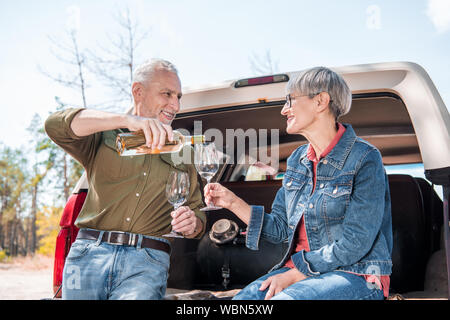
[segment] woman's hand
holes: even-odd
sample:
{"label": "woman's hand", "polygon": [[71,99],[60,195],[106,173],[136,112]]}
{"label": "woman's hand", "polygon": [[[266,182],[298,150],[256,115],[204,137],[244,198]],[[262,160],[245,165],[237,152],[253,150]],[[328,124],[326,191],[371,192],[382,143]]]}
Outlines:
{"label": "woman's hand", "polygon": [[218,183],[209,183],[204,187],[205,203],[212,203],[216,206],[219,206],[231,210],[231,207],[238,197],[232,192]]}
{"label": "woman's hand", "polygon": [[306,279],[307,277],[296,268],[293,268],[285,272],[270,277],[264,281],[262,283],[259,289],[261,292],[269,288],[264,299],[268,300],[288,287],[293,284],[299,281]]}
{"label": "woman's hand", "polygon": [[218,183],[209,183],[204,187],[205,203],[212,203],[216,206],[222,207],[227,209],[231,211],[241,220],[248,225],[250,219],[251,213],[251,207],[243,200],[237,196],[232,192]]}

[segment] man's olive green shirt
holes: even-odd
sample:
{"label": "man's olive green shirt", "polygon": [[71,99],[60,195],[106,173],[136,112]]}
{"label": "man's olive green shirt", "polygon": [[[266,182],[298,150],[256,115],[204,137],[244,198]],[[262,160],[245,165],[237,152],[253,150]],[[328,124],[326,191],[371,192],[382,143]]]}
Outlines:
{"label": "man's olive green shirt", "polygon": [[[190,192],[186,203],[203,223],[203,229],[206,225],[206,218],[204,213],[199,210],[203,205],[202,197],[195,167],[191,164],[175,164],[179,161],[172,161],[171,154],[153,155],[119,156],[115,148],[116,130],[100,132],[84,137],[79,137],[75,135],[70,126],[75,115],[83,109],[69,109],[52,114],[46,121],[45,129],[49,137],[58,145],[82,164],[86,171],[89,184],[89,190],[83,207],[75,223],[77,227],[111,231],[122,231],[159,237],[170,232],[172,219],[169,213],[174,209],[165,196],[165,187],[171,170],[188,171],[190,179]],[[195,238],[199,238],[205,231],[202,230]]]}

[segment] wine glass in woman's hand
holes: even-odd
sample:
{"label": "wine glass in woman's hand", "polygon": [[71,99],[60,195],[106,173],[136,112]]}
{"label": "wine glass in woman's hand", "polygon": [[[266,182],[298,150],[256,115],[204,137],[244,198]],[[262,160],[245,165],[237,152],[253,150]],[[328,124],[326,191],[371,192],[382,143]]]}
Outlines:
{"label": "wine glass in woman's hand", "polygon": [[[195,166],[199,174],[202,178],[206,179],[208,185],[215,174],[216,174],[219,168],[219,157],[215,147],[214,143],[210,142],[211,143],[197,144],[195,145],[194,160]],[[221,207],[217,207],[212,203],[208,203],[207,207],[200,209],[202,211],[206,211],[222,209]]]}

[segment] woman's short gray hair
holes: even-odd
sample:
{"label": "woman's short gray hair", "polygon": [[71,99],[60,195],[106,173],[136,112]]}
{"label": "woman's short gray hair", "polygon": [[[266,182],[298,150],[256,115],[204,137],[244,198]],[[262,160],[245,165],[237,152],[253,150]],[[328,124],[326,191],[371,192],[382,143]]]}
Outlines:
{"label": "woman's short gray hair", "polygon": [[289,94],[294,92],[303,95],[307,95],[312,98],[319,93],[326,92],[330,95],[330,110],[337,120],[341,116],[346,114],[350,111],[352,100],[352,93],[344,79],[335,72],[325,67],[314,67],[303,72],[297,77],[289,80],[286,89]]}
{"label": "woman's short gray hair", "polygon": [[151,80],[152,77],[155,72],[163,70],[164,71],[172,72],[178,75],[178,72],[175,66],[171,62],[161,59],[152,59],[138,66],[133,73],[133,82],[138,82],[144,84]]}

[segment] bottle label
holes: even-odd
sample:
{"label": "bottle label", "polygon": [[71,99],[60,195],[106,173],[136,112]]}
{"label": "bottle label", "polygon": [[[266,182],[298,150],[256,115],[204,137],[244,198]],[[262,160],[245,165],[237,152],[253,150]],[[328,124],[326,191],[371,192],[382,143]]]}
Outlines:
{"label": "bottle label", "polygon": [[191,136],[191,142],[192,146],[194,144],[201,144],[205,142],[205,136],[203,135],[193,135],[195,136]]}
{"label": "bottle label", "polygon": [[205,142],[205,137],[202,135],[198,135],[187,137],[183,136],[176,131],[174,131],[174,138],[172,142],[171,142],[166,139],[165,145],[160,149],[152,149],[148,148],[145,144],[145,137],[142,131],[138,131],[136,132],[126,133],[122,133],[117,135],[116,146],[118,153],[122,156],[126,156],[144,154],[176,153],[180,151],[184,143],[191,144],[200,144]]}

